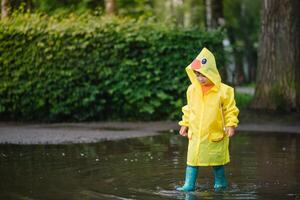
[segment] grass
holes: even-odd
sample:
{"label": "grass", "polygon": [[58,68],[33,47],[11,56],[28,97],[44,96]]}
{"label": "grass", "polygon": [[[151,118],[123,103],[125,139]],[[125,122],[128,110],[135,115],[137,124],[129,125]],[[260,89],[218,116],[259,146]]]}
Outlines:
{"label": "grass", "polygon": [[242,93],[236,93],[235,96],[236,103],[238,108],[240,109],[244,109],[248,108],[254,96],[254,95]]}

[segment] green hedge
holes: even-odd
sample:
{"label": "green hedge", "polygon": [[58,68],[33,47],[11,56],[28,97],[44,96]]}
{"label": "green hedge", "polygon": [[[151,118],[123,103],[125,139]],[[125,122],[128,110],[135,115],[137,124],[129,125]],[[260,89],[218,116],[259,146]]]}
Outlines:
{"label": "green hedge", "polygon": [[205,45],[215,53],[217,62],[220,66],[224,65],[224,55],[222,49],[223,34],[219,31],[207,33],[203,31],[168,28],[162,25],[127,19],[110,18],[87,15],[77,16],[71,15],[65,18],[44,16],[35,14],[26,14],[11,17],[13,18],[0,22],[0,113],[1,119],[20,120],[59,121],[114,120],[143,120],[178,119],[181,114],[181,107],[185,102],[185,94],[189,81],[184,69]]}

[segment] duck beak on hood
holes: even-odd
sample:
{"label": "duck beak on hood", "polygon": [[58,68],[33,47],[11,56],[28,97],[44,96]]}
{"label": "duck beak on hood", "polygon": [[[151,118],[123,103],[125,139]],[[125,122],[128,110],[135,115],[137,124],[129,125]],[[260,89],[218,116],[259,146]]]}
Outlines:
{"label": "duck beak on hood", "polygon": [[214,55],[206,48],[204,47],[198,55],[191,64],[186,67],[186,71],[192,84],[200,85],[199,84],[199,83],[196,76],[193,71],[194,70],[199,72],[205,76],[213,82],[213,84],[219,88],[221,83],[221,78],[216,66],[216,63]]}

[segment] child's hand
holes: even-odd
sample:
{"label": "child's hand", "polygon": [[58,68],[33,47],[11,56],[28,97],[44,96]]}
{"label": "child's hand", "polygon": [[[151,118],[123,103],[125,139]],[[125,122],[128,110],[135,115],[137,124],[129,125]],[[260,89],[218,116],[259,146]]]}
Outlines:
{"label": "child's hand", "polygon": [[226,127],[226,132],[230,138],[231,137],[235,134],[235,128],[233,127]]}
{"label": "child's hand", "polygon": [[180,135],[185,137],[188,136],[188,127],[186,126],[181,126],[180,131],[179,130]]}

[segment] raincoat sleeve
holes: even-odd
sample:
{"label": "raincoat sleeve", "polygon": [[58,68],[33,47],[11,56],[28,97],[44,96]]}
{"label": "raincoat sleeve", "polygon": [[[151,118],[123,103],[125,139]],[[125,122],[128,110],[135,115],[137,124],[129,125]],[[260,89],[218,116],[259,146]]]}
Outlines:
{"label": "raincoat sleeve", "polygon": [[225,99],[224,97],[223,104],[224,117],[225,123],[225,127],[237,127],[239,121],[238,119],[239,109],[237,108],[236,103],[234,97],[234,89],[230,87],[230,88],[227,89]]}
{"label": "raincoat sleeve", "polygon": [[183,106],[182,108],[183,116],[182,114],[182,119],[179,123],[180,126],[185,126],[189,127],[189,116],[190,110],[189,106],[190,98],[190,93],[191,87],[190,85],[187,91],[187,105]]}

